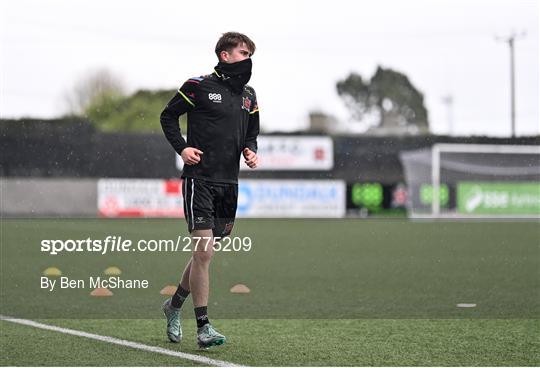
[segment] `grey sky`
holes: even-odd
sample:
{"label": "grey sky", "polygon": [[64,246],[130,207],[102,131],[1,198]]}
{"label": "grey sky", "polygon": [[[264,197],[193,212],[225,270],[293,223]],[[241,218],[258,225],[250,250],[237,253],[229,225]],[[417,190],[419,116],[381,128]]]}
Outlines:
{"label": "grey sky", "polygon": [[213,49],[222,32],[234,30],[248,34],[259,47],[253,58],[254,73],[250,84],[257,90],[263,127],[267,130],[292,130],[307,127],[307,113],[314,108],[335,115],[346,123],[349,116],[335,90],[335,82],[353,70],[370,78],[378,64],[406,73],[415,86],[424,93],[433,131],[440,134],[448,131],[447,107],[442,103],[443,96],[450,94],[454,97],[453,117],[455,134],[509,135],[509,53],[507,45],[495,41],[495,35],[506,35],[512,30],[527,30],[526,37],[516,42],[517,98],[517,134],[539,134],[538,1],[471,0],[295,1],[280,2],[211,1],[189,2],[182,1],[26,0],[1,1],[2,6],[0,63],[2,87],[0,110],[3,117],[52,117],[65,112],[64,96],[83,75],[94,69],[105,67],[122,78],[131,92],[137,89],[177,88],[186,78],[211,72],[216,60]]}

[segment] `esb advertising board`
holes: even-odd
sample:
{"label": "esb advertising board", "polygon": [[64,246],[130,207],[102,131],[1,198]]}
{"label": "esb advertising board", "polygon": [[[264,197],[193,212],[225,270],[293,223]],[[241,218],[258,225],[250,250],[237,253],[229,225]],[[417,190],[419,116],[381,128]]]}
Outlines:
{"label": "esb advertising board", "polygon": [[[345,182],[337,180],[240,180],[239,189],[237,217],[251,217],[272,218],[317,217],[324,218],[343,217],[346,209],[346,187]],[[184,217],[181,180],[127,179],[99,179],[98,184],[98,212],[100,216],[109,217]]]}
{"label": "esb advertising board", "polygon": [[239,193],[237,213],[237,217],[255,217],[270,218],[283,217],[288,218],[298,217],[323,218],[344,217],[346,208],[346,186],[344,181],[334,180],[241,180],[239,187]]}
{"label": "esb advertising board", "polygon": [[483,214],[506,215],[531,215],[540,216],[540,183],[536,182],[460,182],[457,187],[457,202],[458,212],[462,214]]}
{"label": "esb advertising board", "polygon": [[[314,171],[321,171],[332,170],[334,163],[333,146],[333,142],[330,137],[322,136],[259,136],[257,140],[258,144],[258,148],[259,164],[257,170],[280,170],[285,171],[292,170],[305,171],[309,170]],[[176,166],[178,170],[183,170],[183,162],[180,156],[176,153]],[[240,159],[240,170],[250,170],[244,163],[243,156]]]}
{"label": "esb advertising board", "polygon": [[141,179],[100,179],[98,182],[98,188],[97,192],[98,198],[98,215],[106,217],[184,217],[181,180]]}

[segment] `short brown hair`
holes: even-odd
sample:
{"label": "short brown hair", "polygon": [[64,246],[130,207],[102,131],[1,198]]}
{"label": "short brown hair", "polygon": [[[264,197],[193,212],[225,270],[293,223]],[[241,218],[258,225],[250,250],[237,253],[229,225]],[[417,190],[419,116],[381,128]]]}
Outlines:
{"label": "short brown hair", "polygon": [[241,43],[245,43],[252,56],[254,54],[256,47],[254,42],[247,36],[241,33],[235,32],[228,32],[224,33],[218,41],[215,48],[215,53],[220,61],[220,52],[225,51],[230,52],[234,48],[241,44]]}

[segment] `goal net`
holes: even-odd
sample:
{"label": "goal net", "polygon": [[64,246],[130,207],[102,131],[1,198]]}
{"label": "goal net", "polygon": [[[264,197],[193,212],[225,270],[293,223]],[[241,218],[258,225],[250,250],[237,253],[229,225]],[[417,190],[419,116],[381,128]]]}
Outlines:
{"label": "goal net", "polygon": [[408,212],[410,217],[431,217],[435,218],[452,217],[477,217],[540,218],[540,146],[463,144],[434,144],[431,148],[402,152],[400,156],[408,189]]}

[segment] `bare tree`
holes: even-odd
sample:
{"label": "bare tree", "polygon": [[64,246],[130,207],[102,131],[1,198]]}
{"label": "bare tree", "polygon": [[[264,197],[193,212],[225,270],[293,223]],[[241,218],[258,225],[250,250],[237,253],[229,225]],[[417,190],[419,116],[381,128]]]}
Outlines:
{"label": "bare tree", "polygon": [[97,98],[104,95],[123,95],[125,90],[124,85],[121,79],[105,68],[102,68],[89,73],[78,81],[77,81],[72,90],[65,94],[65,98],[69,114],[74,115],[83,115],[88,106]]}

